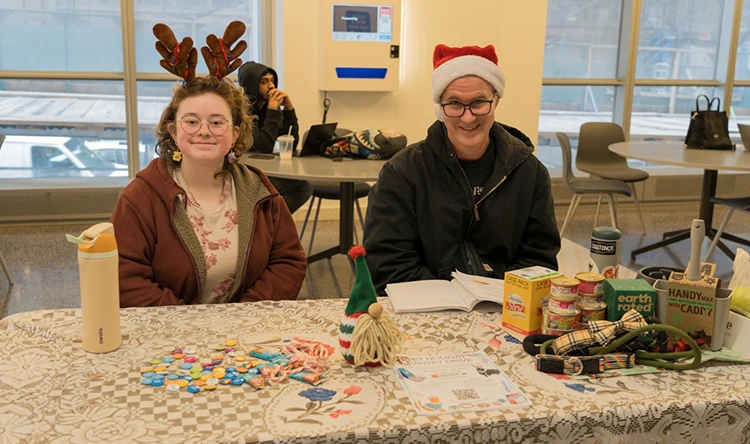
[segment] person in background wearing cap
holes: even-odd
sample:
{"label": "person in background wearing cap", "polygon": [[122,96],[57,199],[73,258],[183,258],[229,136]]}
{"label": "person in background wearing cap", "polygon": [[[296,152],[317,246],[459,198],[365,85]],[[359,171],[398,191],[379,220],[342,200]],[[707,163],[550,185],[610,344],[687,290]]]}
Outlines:
{"label": "person in background wearing cap", "polygon": [[[298,121],[294,107],[288,94],[276,88],[278,77],[275,71],[271,68],[255,62],[247,62],[240,67],[238,73],[238,79],[246,94],[250,99],[258,119],[253,129],[254,144],[250,150],[262,153],[272,154],[277,136],[289,134],[291,128],[291,134],[294,138],[294,147],[296,151],[299,139]],[[312,195],[312,187],[308,181],[269,177],[270,181],[283,198],[290,212],[293,213],[303,205]]]}
{"label": "person in background wearing cap", "polygon": [[388,283],[433,279],[451,279],[451,272],[455,270],[474,275],[504,278],[504,271],[536,265],[557,269],[556,257],[560,246],[548,171],[534,155],[532,142],[521,131],[494,121],[494,113],[505,88],[505,77],[497,63],[494,46],[454,48],[439,44],[434,50],[432,84],[437,120],[428,130],[426,139],[410,146],[398,153],[383,166],[378,181],[370,193],[364,233],[364,246],[368,253],[367,260],[377,292],[382,295]]}

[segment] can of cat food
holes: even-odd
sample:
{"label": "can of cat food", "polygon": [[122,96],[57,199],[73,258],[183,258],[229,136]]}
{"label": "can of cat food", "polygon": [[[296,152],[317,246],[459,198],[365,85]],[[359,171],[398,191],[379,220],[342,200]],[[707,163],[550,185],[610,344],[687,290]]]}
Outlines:
{"label": "can of cat food", "polygon": [[590,272],[581,272],[575,275],[580,282],[578,289],[579,296],[581,294],[595,295],[603,293],[603,282],[605,278],[602,274]]}
{"label": "can of cat food", "polygon": [[558,277],[550,280],[550,294],[555,297],[561,298],[568,298],[577,296],[579,283],[578,279],[563,277]]}
{"label": "can of cat food", "polygon": [[547,308],[550,311],[558,314],[571,315],[575,314],[576,310],[577,296],[561,297],[550,294],[548,300]]}
{"label": "can of cat food", "polygon": [[551,329],[547,327],[543,326],[542,327],[542,334],[549,335],[557,336],[561,336],[569,333],[572,331],[565,330],[561,330]]}
{"label": "can of cat food", "polygon": [[591,241],[589,267],[590,272],[602,274],[606,278],[617,278],[619,274],[620,251],[621,245],[621,232],[613,227],[603,226],[594,228],[591,237]]}
{"label": "can of cat food", "polygon": [[543,327],[554,330],[565,330],[570,331],[578,329],[580,318],[580,310],[576,308],[575,312],[572,314],[560,314],[552,312],[548,309],[543,309]]}
{"label": "can of cat food", "polygon": [[591,294],[579,293],[577,301],[577,305],[580,307],[594,308],[599,307],[602,302],[602,298],[603,294],[602,293],[598,294]]}
{"label": "can of cat food", "polygon": [[590,307],[578,306],[581,312],[580,321],[581,326],[587,328],[588,321],[596,321],[605,319],[606,309],[606,303],[600,303],[599,305],[594,307]]}

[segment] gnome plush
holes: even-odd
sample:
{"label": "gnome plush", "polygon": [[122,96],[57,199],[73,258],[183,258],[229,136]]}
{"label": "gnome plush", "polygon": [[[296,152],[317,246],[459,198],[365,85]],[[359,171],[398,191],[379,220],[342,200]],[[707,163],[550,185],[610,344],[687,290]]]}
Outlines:
{"label": "gnome plush", "polygon": [[345,315],[340,323],[339,342],[341,351],[346,361],[355,365],[376,366],[381,365],[390,366],[394,361],[404,341],[404,335],[396,323],[383,311],[383,307],[377,301],[376,294],[365,258],[365,249],[358,245],[350,248],[349,255],[355,262],[356,268],[355,281],[345,311]]}

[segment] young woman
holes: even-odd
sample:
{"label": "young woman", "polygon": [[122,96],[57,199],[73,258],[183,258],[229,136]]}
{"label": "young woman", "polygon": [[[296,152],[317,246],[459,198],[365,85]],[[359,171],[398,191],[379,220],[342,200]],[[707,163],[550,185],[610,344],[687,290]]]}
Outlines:
{"label": "young woman", "polygon": [[163,113],[156,131],[159,157],[151,162],[122,193],[111,218],[117,238],[120,257],[120,295],[122,307],[296,299],[306,272],[306,261],[292,217],[283,200],[262,172],[236,161],[252,144],[252,117],[248,114],[249,104],[243,90],[214,76],[195,78],[176,88],[172,100]]}

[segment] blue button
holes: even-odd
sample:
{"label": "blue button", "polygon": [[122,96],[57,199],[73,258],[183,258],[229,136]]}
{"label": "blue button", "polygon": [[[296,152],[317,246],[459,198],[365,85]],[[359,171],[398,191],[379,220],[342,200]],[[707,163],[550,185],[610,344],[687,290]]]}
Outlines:
{"label": "blue button", "polygon": [[179,379],[180,376],[176,374],[170,374],[165,377],[169,380],[175,380]]}
{"label": "blue button", "polygon": [[200,392],[201,388],[198,386],[193,385],[189,385],[187,388],[187,391],[191,393],[196,393]]}
{"label": "blue button", "polygon": [[387,71],[387,68],[375,68],[353,67],[336,67],[335,70],[338,78],[361,79],[385,79]]}
{"label": "blue button", "polygon": [[162,358],[162,361],[165,363],[170,363],[174,362],[175,359],[173,357],[169,356]]}
{"label": "blue button", "polygon": [[152,382],[152,386],[154,387],[158,387],[163,386],[164,382],[164,380],[162,379],[154,379]]}
{"label": "blue button", "polygon": [[141,382],[144,385],[151,385],[153,381],[151,378],[143,378]]}
{"label": "blue button", "polygon": [[240,378],[234,378],[236,379],[232,379],[231,384],[236,386],[237,385],[242,385],[244,382],[244,380]]}
{"label": "blue button", "polygon": [[192,364],[190,363],[184,363],[179,366],[183,369],[184,369],[188,370],[192,368]]}
{"label": "blue button", "polygon": [[142,373],[142,375],[141,376],[145,378],[152,378],[155,374],[155,372],[151,371],[153,372],[148,372]]}

